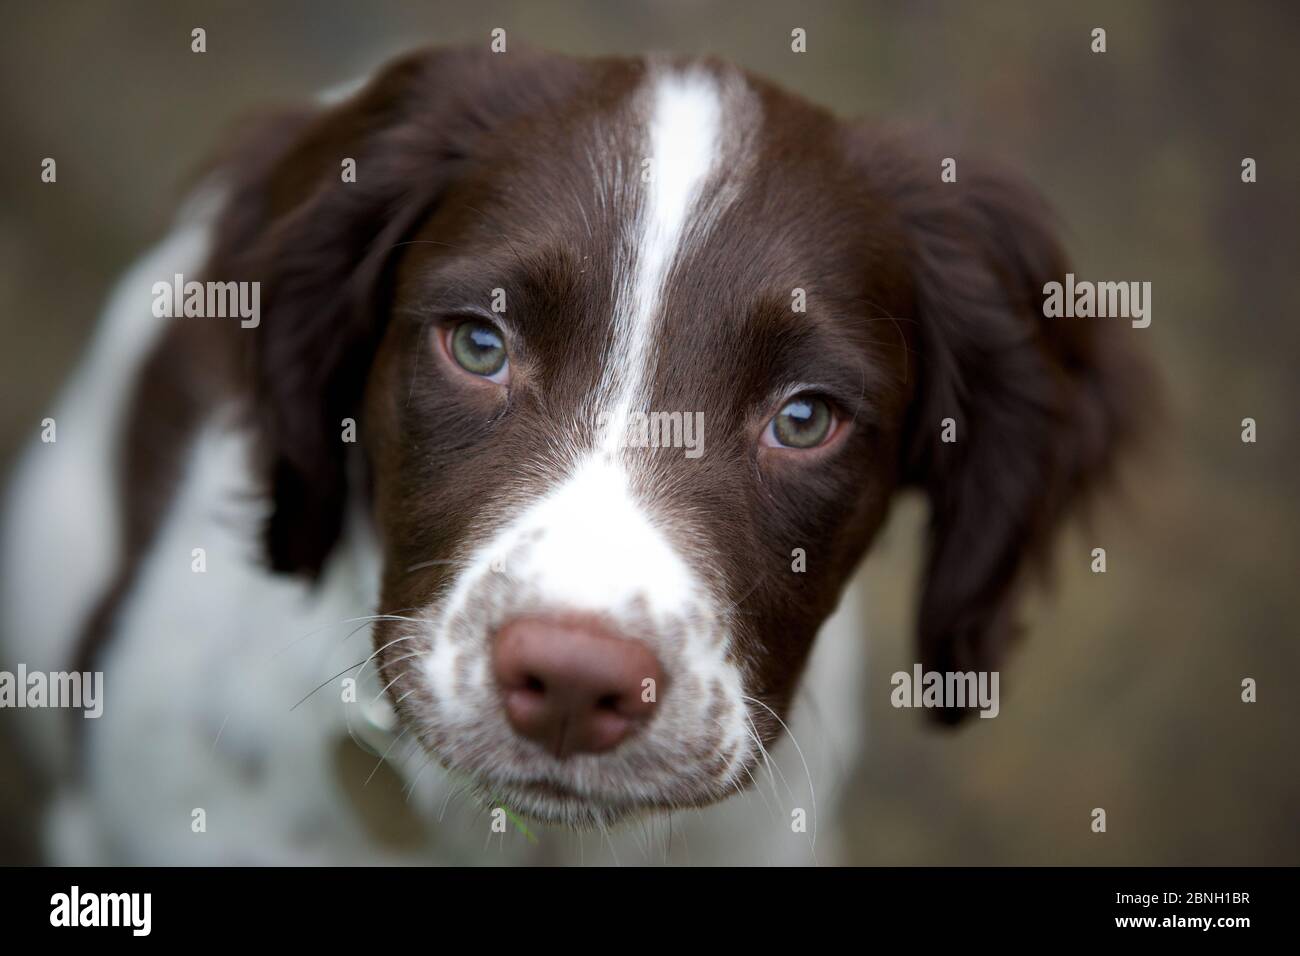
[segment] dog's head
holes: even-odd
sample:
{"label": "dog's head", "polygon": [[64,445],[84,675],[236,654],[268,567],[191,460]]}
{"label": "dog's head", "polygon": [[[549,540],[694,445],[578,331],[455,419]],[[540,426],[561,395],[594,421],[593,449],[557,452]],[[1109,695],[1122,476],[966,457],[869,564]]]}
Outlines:
{"label": "dog's head", "polygon": [[[763,82],[711,61],[602,60],[448,51],[405,57],[343,103],[276,122],[237,157],[235,192],[219,231],[213,278],[261,281],[263,322],[250,336],[256,422],[273,508],[264,543],[277,571],[318,574],[337,540],[350,496],[368,501],[385,559],[375,656],[401,719],[437,757],[527,813],[580,824],[605,822],[632,811],[705,804],[736,790],[780,728],[815,636],[902,486],[926,491],[933,514],[919,622],[921,662],[935,669],[989,669],[1011,627],[1014,586],[1073,499],[1104,469],[1122,429],[1115,359],[1088,321],[1042,319],[1041,287],[1066,271],[1043,209],[1027,188],[962,160],[957,182],[941,182],[941,154],[830,115]],[[343,420],[356,419],[366,479],[356,481]]]}

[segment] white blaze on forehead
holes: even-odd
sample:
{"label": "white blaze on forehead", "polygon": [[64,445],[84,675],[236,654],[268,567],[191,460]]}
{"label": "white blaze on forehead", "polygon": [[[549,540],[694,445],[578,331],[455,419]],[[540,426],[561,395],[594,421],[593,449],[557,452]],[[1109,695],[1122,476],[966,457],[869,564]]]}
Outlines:
{"label": "white blaze on forehead", "polygon": [[629,413],[644,397],[656,316],[660,310],[665,282],[676,257],[693,232],[701,232],[703,224],[692,222],[706,184],[718,164],[722,132],[722,96],[715,78],[703,71],[655,73],[641,98],[647,117],[645,141],[649,165],[637,164],[638,171],[648,171],[649,182],[640,182],[642,193],[631,263],[624,263],[617,273],[615,293],[614,346],[597,395],[598,401],[610,403],[601,411],[608,428],[604,435],[605,451],[614,448],[624,432]]}

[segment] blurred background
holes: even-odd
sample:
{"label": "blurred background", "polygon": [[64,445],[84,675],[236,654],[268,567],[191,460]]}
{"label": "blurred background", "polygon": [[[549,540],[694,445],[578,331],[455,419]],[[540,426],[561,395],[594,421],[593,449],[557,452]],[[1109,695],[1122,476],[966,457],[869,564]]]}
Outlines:
{"label": "blurred background", "polygon": [[[1062,539],[1055,590],[1030,601],[1028,637],[1003,673],[1001,717],[934,730],[917,711],[889,707],[889,674],[915,661],[911,637],[922,503],[902,500],[870,559],[872,721],[849,799],[847,860],[872,864],[1300,864],[1300,502],[1300,375],[1300,260],[1299,7],[1293,3],[1025,3],[532,2],[5,3],[0,4],[0,270],[0,467],[32,436],[83,346],[113,278],[162,233],[193,175],[237,120],[270,103],[300,99],[364,73],[394,53],[424,44],[486,44],[497,26],[515,43],[580,54],[707,51],[729,58],[845,115],[870,115],[932,125],[959,150],[986,152],[1028,173],[1060,211],[1078,276],[1153,282],[1153,325],[1138,333],[1164,376],[1170,413],[1156,452],[1129,468],[1126,497],[1102,503],[1091,526]],[[0,726],[0,864],[35,861],[34,814],[45,797]],[[58,159],[58,188],[40,183],[40,160]],[[1108,574],[1089,572],[1091,548],[1107,548]],[[206,28],[208,53],[190,54],[189,31]],[[1090,810],[1107,808],[1108,833],[1090,833]],[[1242,678],[1258,680],[1258,703],[1240,702]],[[790,52],[792,28],[807,29],[808,53]],[[1107,53],[1090,52],[1090,30],[1107,29]],[[1258,161],[1258,183],[1241,183],[1241,159]],[[1258,421],[1258,443],[1239,440],[1243,417]]]}

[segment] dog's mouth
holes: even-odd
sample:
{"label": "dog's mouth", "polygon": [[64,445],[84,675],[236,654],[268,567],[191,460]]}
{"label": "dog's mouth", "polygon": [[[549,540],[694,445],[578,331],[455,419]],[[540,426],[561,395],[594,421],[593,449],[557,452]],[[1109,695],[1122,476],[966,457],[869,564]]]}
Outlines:
{"label": "dog's mouth", "polygon": [[469,789],[486,809],[503,809],[508,817],[584,830],[602,829],[648,817],[704,807],[725,799],[752,783],[751,762],[733,748],[704,754],[674,740],[669,748],[637,738],[605,754],[578,754],[560,759],[531,742],[514,737],[495,711],[474,720],[444,724],[440,732],[421,736],[424,750],[453,775],[469,782]]}
{"label": "dog's mouth", "polygon": [[571,785],[546,778],[541,778],[494,785],[485,782],[481,785],[485,797],[493,807],[500,807],[524,819],[551,825],[560,825],[573,829],[603,829],[639,818],[680,808],[675,802],[656,798],[634,799],[622,795],[578,790]]}
{"label": "dog's mouth", "polygon": [[655,810],[653,806],[629,804],[600,795],[583,793],[567,785],[543,779],[518,782],[499,788],[489,788],[506,808],[526,818],[548,824],[556,824],[585,829],[613,824]]}
{"label": "dog's mouth", "polygon": [[753,778],[752,774],[740,773],[734,777],[716,778],[688,772],[677,778],[638,781],[625,776],[626,767],[610,767],[610,774],[570,773],[565,766],[550,768],[516,768],[521,772],[502,774],[495,770],[471,772],[481,799],[492,808],[500,807],[512,815],[541,823],[559,825],[574,829],[602,829],[648,817],[702,808],[723,800],[746,788]]}

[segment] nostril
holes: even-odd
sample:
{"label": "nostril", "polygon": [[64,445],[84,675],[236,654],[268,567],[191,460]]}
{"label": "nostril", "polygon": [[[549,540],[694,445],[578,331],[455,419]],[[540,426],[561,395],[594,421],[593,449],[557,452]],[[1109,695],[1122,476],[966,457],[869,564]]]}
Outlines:
{"label": "nostril", "polygon": [[540,678],[532,674],[527,674],[524,680],[523,689],[540,694],[545,694],[546,690],[545,682]]}
{"label": "nostril", "polygon": [[620,699],[617,694],[607,694],[598,698],[596,702],[596,709],[616,713],[620,710],[619,704]]}

